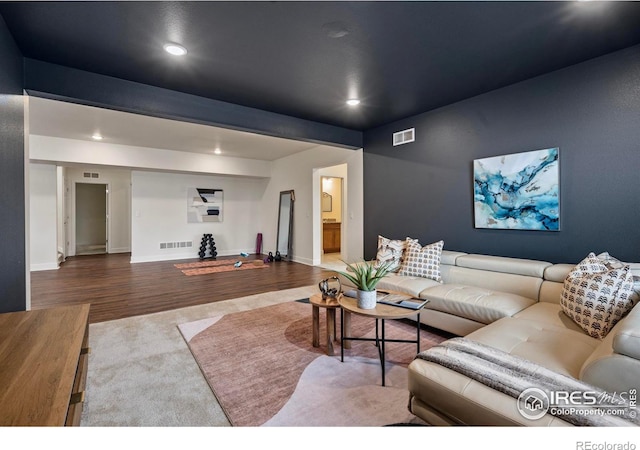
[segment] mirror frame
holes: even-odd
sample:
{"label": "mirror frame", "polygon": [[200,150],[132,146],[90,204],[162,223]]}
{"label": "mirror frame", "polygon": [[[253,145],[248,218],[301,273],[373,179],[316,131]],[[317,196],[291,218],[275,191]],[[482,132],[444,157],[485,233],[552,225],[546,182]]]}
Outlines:
{"label": "mirror frame", "polygon": [[322,192],[322,212],[332,212],[332,196],[326,192]]}
{"label": "mirror frame", "polygon": [[[289,190],[285,191],[281,191],[279,197],[277,234],[276,247],[276,251],[279,251],[282,257],[290,258],[292,254],[293,226],[294,207],[295,197],[294,190]],[[288,217],[282,218],[282,206],[288,202],[289,212]],[[283,231],[286,231],[286,242],[282,242],[283,246],[281,251],[281,235],[284,235]],[[286,254],[283,253],[285,246],[286,248]]]}

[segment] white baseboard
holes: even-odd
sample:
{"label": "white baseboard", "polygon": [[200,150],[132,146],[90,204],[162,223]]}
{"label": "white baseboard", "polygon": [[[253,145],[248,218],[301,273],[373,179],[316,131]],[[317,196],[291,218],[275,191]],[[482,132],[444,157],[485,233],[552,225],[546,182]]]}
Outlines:
{"label": "white baseboard", "polygon": [[30,267],[30,271],[34,272],[34,271],[55,270],[59,269],[59,267],[58,263],[42,263],[38,264],[31,264]]}
{"label": "white baseboard", "polygon": [[[196,252],[191,251],[187,253],[180,253],[164,255],[134,256],[132,255],[130,262],[134,263],[153,262],[168,261],[186,259],[198,259],[198,256]],[[241,252],[247,253],[252,256],[256,252],[249,250],[230,250],[228,251],[217,251],[217,256],[232,256],[237,255],[239,258]]]}
{"label": "white baseboard", "polygon": [[301,258],[294,255],[292,259],[290,259],[294,262],[295,262],[311,266],[313,266],[315,265],[312,259],[308,258]]}
{"label": "white baseboard", "polygon": [[109,254],[116,253],[127,253],[131,251],[130,248],[126,247],[121,247],[123,248],[113,248],[109,249]]}

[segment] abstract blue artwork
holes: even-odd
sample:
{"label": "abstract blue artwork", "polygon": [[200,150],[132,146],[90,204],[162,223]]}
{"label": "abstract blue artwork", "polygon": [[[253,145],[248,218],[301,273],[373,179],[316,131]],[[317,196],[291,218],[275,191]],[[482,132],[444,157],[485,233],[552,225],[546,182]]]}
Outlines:
{"label": "abstract blue artwork", "polygon": [[559,148],[546,149],[474,160],[474,212],[476,228],[559,231],[559,215],[560,211],[559,192]]}

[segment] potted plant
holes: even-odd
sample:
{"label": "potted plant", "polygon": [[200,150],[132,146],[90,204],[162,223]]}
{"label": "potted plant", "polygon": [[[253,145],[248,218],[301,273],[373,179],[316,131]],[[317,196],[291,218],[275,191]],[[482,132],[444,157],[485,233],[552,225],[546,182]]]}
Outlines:
{"label": "potted plant", "polygon": [[390,261],[381,264],[375,268],[375,261],[363,261],[362,263],[354,264],[345,263],[351,272],[336,271],[341,275],[350,281],[355,285],[357,294],[357,307],[363,309],[373,309],[376,305],[377,296],[376,287],[378,283],[383,277],[389,273],[389,269],[394,262]]}

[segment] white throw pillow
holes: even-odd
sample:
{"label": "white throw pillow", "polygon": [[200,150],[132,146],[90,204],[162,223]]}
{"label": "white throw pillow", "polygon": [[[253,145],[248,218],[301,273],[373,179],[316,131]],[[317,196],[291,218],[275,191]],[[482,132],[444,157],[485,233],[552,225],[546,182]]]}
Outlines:
{"label": "white throw pillow", "polygon": [[441,256],[444,244],[443,240],[422,247],[417,240],[407,239],[407,245],[399,272],[399,275],[421,277],[432,279],[439,282],[442,282],[440,267]]}
{"label": "white throw pillow", "polygon": [[633,292],[633,278],[628,265],[624,264],[620,267],[610,267],[618,264],[590,253],[586,258],[577,265],[567,276],[565,280],[560,303],[564,313],[573,320],[591,336],[602,340],[615,324],[627,314],[633,307],[635,303]]}
{"label": "white throw pillow", "polygon": [[400,268],[406,245],[406,240],[394,240],[378,235],[378,242],[376,260],[374,268],[380,267],[383,263],[390,263],[389,272],[397,272]]}

